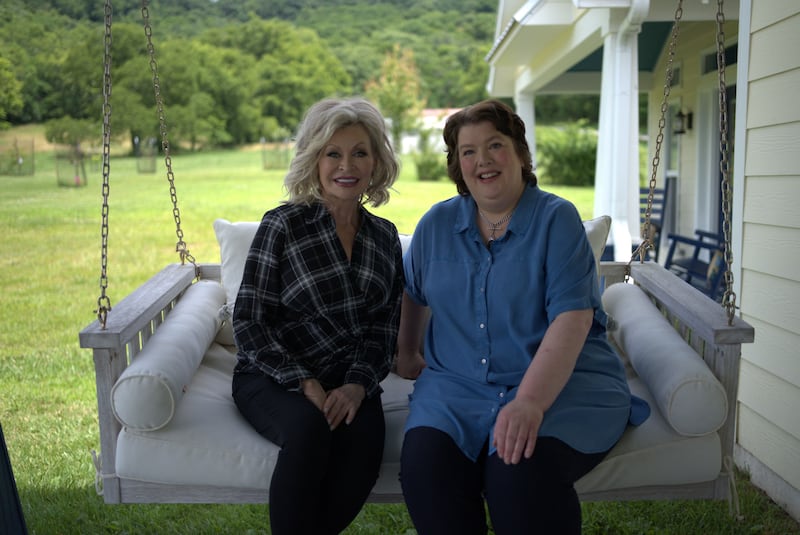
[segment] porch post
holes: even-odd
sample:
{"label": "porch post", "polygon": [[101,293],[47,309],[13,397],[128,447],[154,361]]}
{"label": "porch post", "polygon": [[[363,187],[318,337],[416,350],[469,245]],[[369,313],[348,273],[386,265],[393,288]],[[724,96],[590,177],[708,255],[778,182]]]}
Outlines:
{"label": "porch post", "polygon": [[639,237],[639,204],[638,200],[639,178],[638,131],[638,50],[637,38],[641,22],[649,10],[649,0],[634,0],[632,7],[626,12],[610,11],[609,31],[604,38],[603,60],[595,186],[595,197],[594,212],[595,216],[606,214],[612,216],[612,226],[609,238],[614,250],[614,260],[625,261],[630,259],[633,240]]}
{"label": "porch post", "polygon": [[536,170],[537,164],[536,140],[535,129],[535,110],[534,95],[526,93],[518,93],[514,99],[517,113],[523,121],[526,127],[526,140],[529,146],[532,158],[533,169]]}

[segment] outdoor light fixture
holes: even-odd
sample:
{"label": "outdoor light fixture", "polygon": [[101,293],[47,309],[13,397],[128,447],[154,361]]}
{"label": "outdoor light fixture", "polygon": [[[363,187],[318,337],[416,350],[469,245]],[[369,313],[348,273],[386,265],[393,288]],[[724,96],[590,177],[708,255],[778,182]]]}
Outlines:
{"label": "outdoor light fixture", "polygon": [[684,134],[692,129],[693,123],[693,113],[690,111],[685,114],[680,109],[675,116],[675,123],[673,132],[675,135],[679,135]]}

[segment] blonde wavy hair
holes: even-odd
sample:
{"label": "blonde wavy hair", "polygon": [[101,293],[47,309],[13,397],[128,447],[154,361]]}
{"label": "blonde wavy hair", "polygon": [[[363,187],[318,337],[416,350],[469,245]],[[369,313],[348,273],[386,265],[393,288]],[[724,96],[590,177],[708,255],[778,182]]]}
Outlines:
{"label": "blonde wavy hair", "polygon": [[362,202],[377,207],[389,201],[389,190],[398,176],[400,167],[386,132],[386,128],[384,118],[375,106],[361,96],[348,98],[328,98],[315,103],[307,112],[299,128],[296,139],[295,154],[284,181],[284,185],[288,193],[288,203],[307,204],[322,200],[322,192],[318,170],[318,163],[323,149],[335,132],[344,127],[359,124],[365,128],[372,143],[372,149],[375,156],[375,169]]}

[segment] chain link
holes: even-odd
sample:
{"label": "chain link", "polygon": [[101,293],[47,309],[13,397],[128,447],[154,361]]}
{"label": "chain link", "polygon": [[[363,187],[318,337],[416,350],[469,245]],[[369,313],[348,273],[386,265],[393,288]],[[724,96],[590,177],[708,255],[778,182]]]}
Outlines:
{"label": "chain link", "polygon": [[649,249],[654,249],[651,236],[650,221],[656,183],[657,170],[660,163],[660,156],[664,139],[664,132],[666,125],[666,117],[669,105],[668,101],[671,90],[672,81],[674,73],[674,61],[679,29],[679,23],[683,15],[682,0],[678,0],[678,4],[675,12],[674,19],[668,50],[665,81],[658,125],[658,132],[656,137],[655,150],[651,167],[651,174],[649,182],[649,188],[642,232],[644,239],[633,253],[625,268],[624,280],[628,283],[631,272],[631,265],[634,259],[639,255],[640,262],[643,263]]}
{"label": "chain link", "polygon": [[106,0],[104,6],[104,19],[105,25],[104,44],[103,102],[103,123],[102,172],[102,195],[101,224],[101,257],[100,294],[97,300],[97,307],[95,311],[102,329],[106,328],[108,313],[111,309],[111,300],[106,294],[108,285],[107,268],[108,261],[109,207],[108,200],[109,194],[111,124],[111,114],[112,110],[111,103],[112,81],[111,77],[112,49],[112,8],[110,0]]}
{"label": "chain link", "polygon": [[181,217],[178,203],[168,137],[166,120],[156,57],[155,50],[152,40],[152,31],[147,0],[142,0],[141,12],[144,24],[144,29],[147,40],[147,48],[153,80],[154,92],[159,122],[162,147],[164,154],[170,195],[173,207],[173,217],[175,222],[177,239],[176,250],[180,256],[182,265],[188,260],[195,268],[195,273],[199,272],[195,259],[190,253],[184,240],[184,236],[181,226]]}
{"label": "chain link", "polygon": [[723,242],[723,253],[726,266],[724,274],[725,288],[722,303],[727,312],[729,325],[732,325],[736,309],[736,296],[733,290],[733,273],[732,269],[733,257],[731,244],[732,240],[731,233],[732,193],[730,173],[730,145],[728,139],[728,132],[729,126],[728,119],[727,90],[725,76],[725,45],[723,0],[718,0],[716,17],[717,29],[717,58],[719,89],[719,123],[720,141],[719,145],[720,155],[721,189],[723,220],[722,224]]}

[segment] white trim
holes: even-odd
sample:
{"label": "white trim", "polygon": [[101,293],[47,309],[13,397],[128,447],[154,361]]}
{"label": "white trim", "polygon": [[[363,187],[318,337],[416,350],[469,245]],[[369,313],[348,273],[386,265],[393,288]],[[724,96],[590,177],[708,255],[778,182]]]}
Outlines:
{"label": "white trim", "polygon": [[[737,119],[735,126],[735,138],[739,146],[737,152],[739,156],[734,158],[733,175],[732,232],[732,240],[734,275],[734,291],[740,300],[742,296],[741,286],[742,282],[742,253],[744,218],[745,170],[745,160],[747,137],[747,106],[749,90],[748,80],[750,57],[751,6],[752,0],[741,0],[739,14],[739,33],[738,37],[736,90],[737,90],[736,108],[735,112]],[[741,300],[737,304],[741,306]]]}

